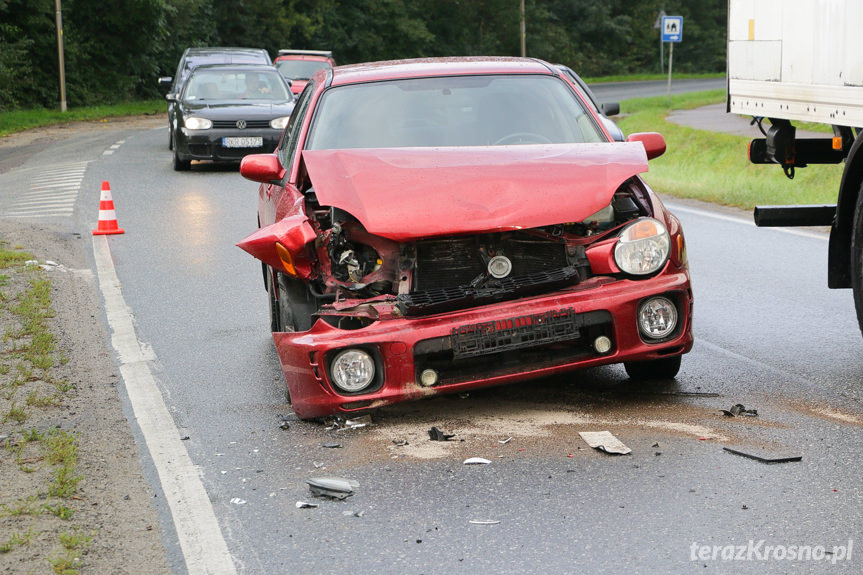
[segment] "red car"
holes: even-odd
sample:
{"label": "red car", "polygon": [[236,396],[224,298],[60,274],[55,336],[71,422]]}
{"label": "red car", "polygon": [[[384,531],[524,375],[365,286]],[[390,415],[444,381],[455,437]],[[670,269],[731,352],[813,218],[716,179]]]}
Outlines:
{"label": "red car", "polygon": [[310,79],[318,70],[333,68],[336,64],[331,51],[281,49],[273,64],[291,84],[291,89],[294,94],[300,94]]}
{"label": "red car", "polygon": [[665,149],[664,137],[655,133],[630,134],[626,142],[613,142],[594,110],[550,63],[514,58],[449,58],[370,63],[340,67],[315,75],[298,102],[276,152],[247,156],[240,166],[242,176],[259,183],[259,229],[237,245],[263,262],[273,335],[295,413],[305,419],[337,414],[349,415],[405,400],[515,382],[601,364],[623,363],[631,378],[672,378],[679,372],[681,355],[692,349],[692,294],[681,225],[639,176]]}

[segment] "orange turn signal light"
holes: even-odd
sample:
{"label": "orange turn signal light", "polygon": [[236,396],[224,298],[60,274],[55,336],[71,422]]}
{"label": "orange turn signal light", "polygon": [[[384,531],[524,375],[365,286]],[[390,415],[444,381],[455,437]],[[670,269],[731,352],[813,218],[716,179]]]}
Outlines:
{"label": "orange turn signal light", "polygon": [[842,150],[843,148],[843,139],[840,137],[833,137],[832,140],[832,148],[835,150]]}
{"label": "orange turn signal light", "polygon": [[290,252],[280,243],[276,242],[276,250],[280,260],[282,263],[287,273],[296,277],[298,275],[293,263],[293,258]]}

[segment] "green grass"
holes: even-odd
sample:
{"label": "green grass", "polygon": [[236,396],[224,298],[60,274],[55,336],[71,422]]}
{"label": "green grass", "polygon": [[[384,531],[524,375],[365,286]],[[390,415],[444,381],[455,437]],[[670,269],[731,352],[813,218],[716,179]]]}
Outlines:
{"label": "green grass", "polygon": [[[582,78],[587,84],[596,84],[618,82],[649,81],[667,81],[668,77],[667,73],[663,74],[641,74]],[[689,73],[683,74],[673,73],[672,78],[672,84],[674,80],[685,79],[697,79],[724,78],[726,74],[700,73],[701,74]]]}
{"label": "green grass", "polygon": [[812,204],[835,203],[843,165],[813,166],[797,170],[794,181],[786,179],[779,166],[750,164],[747,155],[748,137],[706,131],[678,125],[664,119],[674,110],[690,109],[724,101],[724,90],[671,96],[670,103],[666,96],[625,101],[621,103],[622,113],[619,124],[626,134],[648,131],[661,132],[666,139],[667,150],[664,155],[650,162],[649,172],[643,178],[660,194],[692,199],[749,209],[757,205],[784,204]]}
{"label": "green grass", "polygon": [[79,121],[105,120],[109,118],[149,114],[165,114],[166,105],[164,100],[151,100],[90,107],[72,108],[64,112],[57,110],[36,109],[7,111],[0,115],[0,137],[32,128]]}

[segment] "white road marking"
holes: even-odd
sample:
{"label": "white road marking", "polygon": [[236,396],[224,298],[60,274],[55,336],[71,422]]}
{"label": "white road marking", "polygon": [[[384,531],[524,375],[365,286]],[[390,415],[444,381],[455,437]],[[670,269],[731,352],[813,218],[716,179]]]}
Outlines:
{"label": "white road marking", "polygon": [[[664,201],[665,206],[673,213],[688,213],[723,221],[746,225],[750,227],[756,227],[754,221],[700,209],[688,207]],[[770,229],[774,231],[793,235],[826,241],[829,241],[829,234],[820,233],[789,228],[779,227],[772,227],[763,229]]]}
{"label": "white road marking", "polygon": [[189,575],[236,575],[237,571],[219,526],[211,503],[201,480],[200,470],[191,461],[149,366],[156,356],[138,341],[133,324],[132,313],[124,301],[119,280],[116,274],[106,236],[93,236],[92,241],[99,285],[102,293],[113,346],[117,353],[121,372],[134,414],[157,472],[169,506]]}
{"label": "white road marking", "polygon": [[84,161],[75,163],[57,166],[44,170],[39,169],[36,175],[29,179],[28,190],[13,195],[11,204],[4,210],[2,215],[11,218],[63,217],[72,215],[88,162]]}

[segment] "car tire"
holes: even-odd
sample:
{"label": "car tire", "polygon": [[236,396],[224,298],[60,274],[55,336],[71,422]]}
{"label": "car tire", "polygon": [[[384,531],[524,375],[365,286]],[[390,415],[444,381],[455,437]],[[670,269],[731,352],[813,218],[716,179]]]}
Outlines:
{"label": "car tire", "polygon": [[173,169],[176,171],[188,171],[191,166],[191,160],[188,160],[181,157],[178,151],[178,147],[176,141],[174,141],[173,150]]}
{"label": "car tire", "polygon": [[267,267],[266,274],[266,280],[269,308],[270,326],[271,332],[280,332],[284,331],[282,327],[281,318],[281,314],[279,308],[279,303],[276,298],[276,293],[274,284],[272,278],[272,271]]}
{"label": "car tire", "polygon": [[173,150],[174,148],[174,139],[173,130],[169,123],[169,150]]}
{"label": "car tire", "polygon": [[851,281],[853,294],[858,322],[861,332],[863,332],[863,185],[858,194],[853,219],[851,243]]}
{"label": "car tire", "polygon": [[633,362],[624,362],[624,368],[631,379],[636,380],[673,379],[678,374],[681,364],[681,355],[654,360]]}

